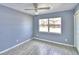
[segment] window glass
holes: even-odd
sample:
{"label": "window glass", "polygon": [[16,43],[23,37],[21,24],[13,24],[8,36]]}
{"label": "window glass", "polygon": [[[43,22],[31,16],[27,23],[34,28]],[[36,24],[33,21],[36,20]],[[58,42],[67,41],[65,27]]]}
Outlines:
{"label": "window glass", "polygon": [[42,32],[48,32],[48,19],[40,19],[39,22],[39,31]]}
{"label": "window glass", "polygon": [[49,32],[56,33],[61,33],[61,18],[60,17],[58,18],[50,18],[49,21]]}

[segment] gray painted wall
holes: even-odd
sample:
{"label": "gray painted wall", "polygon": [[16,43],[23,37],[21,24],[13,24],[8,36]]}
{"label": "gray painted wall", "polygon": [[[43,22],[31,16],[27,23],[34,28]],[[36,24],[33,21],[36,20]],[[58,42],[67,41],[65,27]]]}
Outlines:
{"label": "gray painted wall", "polygon": [[18,12],[14,10],[0,5],[0,51],[4,50],[13,46],[28,39],[29,38],[33,37],[32,36],[32,22],[33,24],[32,20],[33,22],[33,17],[29,15]]}
{"label": "gray painted wall", "polygon": [[79,2],[76,7],[74,9],[74,14],[78,9],[79,11]]}
{"label": "gray painted wall", "polygon": [[[73,12],[71,9],[70,11],[66,11],[53,13],[47,14],[42,15],[34,16],[33,20],[35,21],[33,21],[34,25],[33,23],[34,28],[33,29],[34,33],[34,37],[35,37],[48,40],[58,42],[67,44],[74,45],[74,21]],[[39,26],[38,25],[39,23],[38,22],[40,18],[50,18],[51,17],[61,17],[62,19],[62,34],[46,33],[42,33],[38,31]],[[67,42],[66,40],[67,38]],[[37,35],[38,35],[38,36],[37,37]]]}

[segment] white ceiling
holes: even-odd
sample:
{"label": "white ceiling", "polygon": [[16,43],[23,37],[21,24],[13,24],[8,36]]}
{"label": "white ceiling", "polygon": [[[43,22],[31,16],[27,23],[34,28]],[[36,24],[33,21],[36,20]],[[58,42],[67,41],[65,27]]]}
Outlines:
{"label": "white ceiling", "polygon": [[[48,10],[38,10],[39,15],[40,14],[44,14],[49,13],[62,11],[69,10],[75,9],[73,8],[78,4],[74,3],[38,3],[38,7],[42,7],[49,6],[51,8]],[[27,13],[33,15],[35,15],[35,11],[33,10],[23,10],[27,8],[27,9],[31,8],[35,8],[34,7],[32,3],[2,3],[2,5],[6,6],[19,11],[22,12]]]}

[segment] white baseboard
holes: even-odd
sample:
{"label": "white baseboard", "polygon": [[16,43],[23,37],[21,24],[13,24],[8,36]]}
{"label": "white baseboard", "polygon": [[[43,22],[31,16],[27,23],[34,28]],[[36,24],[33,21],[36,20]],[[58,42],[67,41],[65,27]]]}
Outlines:
{"label": "white baseboard", "polygon": [[28,42],[33,39],[28,39],[18,44],[11,47],[0,52],[0,54],[4,53],[14,48],[16,48],[16,47]]}
{"label": "white baseboard", "polygon": [[20,45],[28,42],[33,39],[37,39],[43,41],[54,43],[67,46],[74,47],[73,45],[66,44],[53,41],[45,40],[47,39],[42,39],[34,37],[30,39],[29,39],[18,44],[9,48],[4,50],[0,52],[0,54],[4,53],[12,49],[18,47],[16,46],[20,46]]}
{"label": "white baseboard", "polygon": [[37,39],[43,41],[49,42],[62,45],[73,47],[75,46],[73,45],[67,44],[58,42],[46,40],[47,39],[42,39],[34,37],[33,39]]}

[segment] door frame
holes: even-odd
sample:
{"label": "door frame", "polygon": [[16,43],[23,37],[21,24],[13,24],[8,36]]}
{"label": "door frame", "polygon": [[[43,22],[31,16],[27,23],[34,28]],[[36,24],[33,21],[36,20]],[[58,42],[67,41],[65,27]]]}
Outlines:
{"label": "door frame", "polygon": [[77,50],[79,53],[79,48],[77,47],[76,38],[76,34],[77,36],[76,31],[76,17],[78,13],[79,15],[79,10],[77,10],[74,14],[74,48],[75,46]]}
{"label": "door frame", "polygon": [[74,13],[73,17],[74,15],[74,47],[76,47],[76,42],[75,44],[76,40],[76,33],[75,35],[76,31],[76,27],[75,29],[76,24],[75,26],[76,22],[75,20],[77,20],[75,18],[76,16],[79,12],[79,10],[78,10]]}

